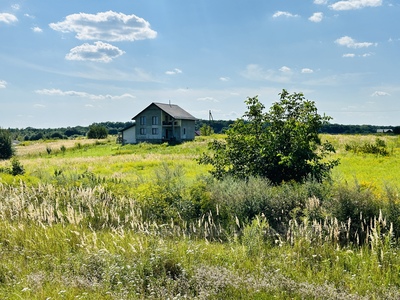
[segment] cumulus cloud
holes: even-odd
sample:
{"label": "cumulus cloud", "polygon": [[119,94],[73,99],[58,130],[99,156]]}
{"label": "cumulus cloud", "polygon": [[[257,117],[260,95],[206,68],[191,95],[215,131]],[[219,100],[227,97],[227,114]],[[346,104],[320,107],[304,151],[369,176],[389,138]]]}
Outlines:
{"label": "cumulus cloud", "polygon": [[377,97],[384,96],[390,96],[390,94],[386,92],[382,91],[376,91],[372,94],[371,95],[372,97],[376,97],[379,96]]}
{"label": "cumulus cloud", "polygon": [[231,79],[228,77],[220,77],[219,80],[225,82],[227,82]]}
{"label": "cumulus cloud", "polygon": [[112,61],[115,58],[124,54],[125,52],[121,50],[117,47],[109,44],[98,41],[94,43],[94,45],[86,43],[82,45],[72,48],[65,58],[68,60],[87,61],[94,61],[103,62],[107,63]]}
{"label": "cumulus cloud", "polygon": [[0,89],[5,88],[6,88],[7,84],[7,82],[3,80],[0,80]]}
{"label": "cumulus cloud", "polygon": [[273,14],[273,18],[284,17],[298,17],[298,15],[290,13],[291,12],[281,11],[277,11],[277,12]]}
{"label": "cumulus cloud", "polygon": [[0,22],[5,22],[3,23],[9,24],[14,23],[18,21],[17,17],[12,14],[8,13],[0,13]]}
{"label": "cumulus cloud", "polygon": [[326,0],[314,0],[314,4],[320,5],[327,4],[328,1]]}
{"label": "cumulus cloud", "polygon": [[352,10],[359,9],[367,7],[377,7],[382,5],[382,0],[347,0],[343,1],[339,1],[329,6],[332,10],[342,11],[345,10]]}
{"label": "cumulus cloud", "polygon": [[181,72],[183,71],[177,68],[174,69],[169,71],[166,71],[165,74],[169,75],[174,75],[179,74],[183,73]]}
{"label": "cumulus cloud", "polygon": [[36,26],[36,27],[31,28],[33,32],[38,33],[40,33],[44,31],[39,27]]}
{"label": "cumulus cloud", "polygon": [[131,41],[156,38],[157,32],[150,28],[150,23],[142,18],[138,17],[134,14],[128,15],[111,11],[94,14],[87,14],[85,13],[73,14],[66,16],[65,20],[61,22],[49,24],[50,28],[57,31],[65,33],[72,32],[76,32],[76,38],[80,40],[102,40],[110,42],[121,41]]}
{"label": "cumulus cloud", "polygon": [[365,42],[357,42],[352,38],[348,36],[343,36],[334,42],[342,46],[344,46],[350,48],[354,48],[354,49],[358,48],[362,48],[366,47],[375,46],[377,45],[377,43]]}
{"label": "cumulus cloud", "polygon": [[353,53],[346,53],[345,55],[344,53],[342,57],[349,58],[354,58],[355,56],[355,54]]}
{"label": "cumulus cloud", "polygon": [[98,95],[90,94],[85,92],[73,91],[63,91],[59,89],[43,89],[34,91],[38,94],[50,96],[67,96],[76,97],[87,98],[93,100],[106,100],[104,99],[116,100],[126,98],[134,98],[136,97],[132,95],[127,93],[120,95],[115,96],[107,94],[108,95]]}
{"label": "cumulus cloud", "polygon": [[312,69],[307,68],[303,68],[301,71],[301,73],[308,74],[310,74],[314,72]]}
{"label": "cumulus cloud", "polygon": [[322,21],[323,17],[323,13],[321,12],[318,12],[314,13],[311,17],[310,16],[308,20],[310,20],[312,22],[318,23]]}
{"label": "cumulus cloud", "polygon": [[289,67],[285,66],[281,67],[279,70],[282,72],[287,73],[291,72],[291,69]]}

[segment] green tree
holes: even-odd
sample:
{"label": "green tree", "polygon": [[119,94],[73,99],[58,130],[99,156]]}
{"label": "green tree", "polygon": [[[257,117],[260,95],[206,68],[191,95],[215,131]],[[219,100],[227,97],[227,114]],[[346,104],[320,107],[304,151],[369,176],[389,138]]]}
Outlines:
{"label": "green tree", "polygon": [[108,134],[107,128],[104,126],[97,124],[93,124],[89,126],[89,130],[87,134],[87,137],[90,139],[100,139],[107,138]]}
{"label": "green tree", "polygon": [[319,115],[314,102],[305,99],[303,93],[295,93],[291,94],[284,90],[280,94],[280,101],[273,103],[268,113],[264,112],[265,107],[259,101],[257,96],[246,100],[247,110],[243,117],[236,120],[226,132],[227,136],[225,141],[213,141],[209,146],[210,154],[204,153],[198,161],[202,164],[211,164],[213,168],[211,172],[216,178],[220,179],[228,175],[237,178],[245,179],[252,176],[266,178],[276,185],[286,181],[304,182],[308,177],[320,181],[329,176],[331,169],[338,164],[338,160],[326,160],[325,157],[330,153],[335,151],[334,147],[327,141],[322,143],[319,136],[319,129],[331,119],[329,116]]}
{"label": "green tree", "polygon": [[14,151],[12,143],[12,139],[10,131],[5,129],[0,128],[0,159],[8,159],[12,157],[14,153]]}
{"label": "green tree", "polygon": [[213,129],[210,125],[204,124],[203,125],[200,129],[200,134],[203,136],[209,136],[213,134],[214,134],[214,130]]}

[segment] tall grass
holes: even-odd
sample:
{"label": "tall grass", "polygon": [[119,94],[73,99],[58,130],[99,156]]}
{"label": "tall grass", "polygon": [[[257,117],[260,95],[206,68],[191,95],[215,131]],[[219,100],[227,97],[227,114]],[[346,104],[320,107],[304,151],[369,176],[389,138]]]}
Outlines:
{"label": "tall grass", "polygon": [[[18,156],[26,171],[25,175],[0,174],[0,299],[237,299],[398,299],[400,295],[398,240],[400,230],[399,187],[392,183],[380,186],[369,178],[361,182],[351,176],[344,180],[323,183],[309,182],[302,185],[291,183],[278,187],[258,178],[252,178],[246,182],[232,180],[216,181],[206,175],[207,169],[193,164],[193,158],[205,148],[206,140],[201,140],[173,147],[165,145],[138,145],[123,147],[107,142],[89,146],[66,147],[65,153],[47,153],[45,145],[41,155],[25,153]],[[395,146],[388,158],[396,161],[398,151]],[[345,158],[355,156],[339,149],[338,155]],[[367,157],[375,163],[380,157]]]}

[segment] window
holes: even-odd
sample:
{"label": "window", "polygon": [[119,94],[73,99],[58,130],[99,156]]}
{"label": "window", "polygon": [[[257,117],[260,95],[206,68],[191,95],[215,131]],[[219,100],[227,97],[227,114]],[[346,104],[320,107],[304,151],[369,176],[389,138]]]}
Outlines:
{"label": "window", "polygon": [[146,125],[146,116],[141,116],[140,119],[140,125]]}
{"label": "window", "polygon": [[146,128],[140,128],[140,135],[146,135]]}
{"label": "window", "polygon": [[154,135],[158,135],[158,128],[152,128],[152,134]]}
{"label": "window", "polygon": [[159,125],[159,117],[157,116],[152,116],[152,125]]}
{"label": "window", "polygon": [[183,133],[185,136],[186,132],[186,128],[183,128]]}

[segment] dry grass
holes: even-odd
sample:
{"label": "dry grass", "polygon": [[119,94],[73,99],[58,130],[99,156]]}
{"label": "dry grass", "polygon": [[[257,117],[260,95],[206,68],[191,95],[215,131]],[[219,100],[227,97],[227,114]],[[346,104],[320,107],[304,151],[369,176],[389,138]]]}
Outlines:
{"label": "dry grass", "polygon": [[14,148],[16,148],[16,154],[19,156],[32,155],[36,155],[41,153],[43,154],[47,154],[47,148],[55,150],[59,150],[63,145],[67,149],[74,148],[77,144],[86,145],[90,145],[94,144],[99,140],[89,139],[80,139],[78,140],[68,140],[46,141],[30,142],[27,144],[22,143],[22,145],[18,145]]}

